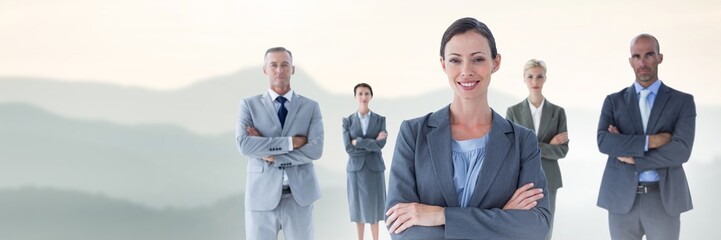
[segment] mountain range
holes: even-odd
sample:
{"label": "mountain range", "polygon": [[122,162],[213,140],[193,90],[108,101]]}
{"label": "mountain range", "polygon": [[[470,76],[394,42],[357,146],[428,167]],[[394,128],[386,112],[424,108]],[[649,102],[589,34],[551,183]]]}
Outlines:
{"label": "mountain range", "polygon": [[[0,239],[242,239],[242,202],[245,184],[245,157],[239,154],[234,142],[237,105],[241,98],[267,91],[267,79],[258,68],[210,78],[181,89],[163,91],[88,82],[74,82],[51,79],[0,77]],[[605,212],[594,206],[604,157],[595,146],[595,134],[600,106],[567,109],[571,150],[561,164],[564,175],[564,188],[560,190],[557,227],[558,239],[573,239],[580,234],[595,233],[590,239],[605,239]],[[316,223],[328,226],[347,221],[345,190],[345,162],[347,158],[342,146],[340,119],[355,111],[356,105],[348,85],[348,95],[331,95],[300,70],[291,81],[296,92],[319,101],[324,118],[325,140],[324,155],[316,164],[323,196],[316,205]],[[686,166],[696,209],[683,215],[684,227],[681,238],[697,239],[712,235],[709,220],[721,212],[714,202],[721,194],[712,184],[721,166],[721,151],[714,142],[721,131],[721,106],[698,106],[696,139],[692,158]],[[396,134],[402,120],[416,117],[443,107],[451,101],[452,90],[447,89],[401,98],[377,92],[370,109],[387,117],[389,137],[384,153],[386,164],[390,166]],[[489,90],[490,105],[501,115],[505,115],[505,108],[521,100]],[[349,223],[340,227],[321,230],[323,240],[335,236],[351,236],[354,231]]]}

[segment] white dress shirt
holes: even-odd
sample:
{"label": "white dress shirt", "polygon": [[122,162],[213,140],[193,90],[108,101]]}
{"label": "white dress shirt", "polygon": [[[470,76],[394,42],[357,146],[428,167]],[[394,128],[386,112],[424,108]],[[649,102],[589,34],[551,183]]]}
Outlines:
{"label": "white dress shirt", "polygon": [[363,115],[359,112],[357,114],[360,120],[362,131],[363,135],[366,135],[369,123],[369,122],[371,111],[369,110],[367,114]]}
{"label": "white dress shirt", "polygon": [[544,98],[538,108],[535,107],[530,100],[531,99],[527,99],[532,117],[533,118],[534,130],[536,134],[538,134],[542,112],[543,107],[545,102],[545,98]]}
{"label": "white dress shirt", "polygon": [[[268,90],[268,91],[272,101],[274,103],[274,107],[276,112],[280,109],[281,103],[275,100],[280,96],[280,95],[271,89]],[[285,103],[284,104],[287,110],[288,108],[289,110],[289,105],[291,104],[292,98],[294,92],[292,89],[286,93],[286,94],[282,96],[287,99]],[[288,177],[284,170],[283,171],[283,186],[288,186],[289,182]],[[288,146],[289,151],[293,151],[293,141],[292,137],[288,137],[289,141],[289,148]]]}

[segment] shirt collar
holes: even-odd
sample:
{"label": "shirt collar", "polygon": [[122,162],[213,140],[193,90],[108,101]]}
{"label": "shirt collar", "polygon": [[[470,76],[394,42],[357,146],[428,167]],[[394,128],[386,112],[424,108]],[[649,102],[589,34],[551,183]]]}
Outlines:
{"label": "shirt collar", "polygon": [[[280,95],[271,89],[268,89],[268,92],[270,96],[272,101],[276,101],[275,100]],[[283,95],[287,100],[287,102],[291,102],[292,97],[294,93],[294,92],[292,89],[289,91],[284,95]]]}
{"label": "shirt collar", "polygon": [[[659,79],[656,81],[648,87],[646,89],[650,90],[654,95],[657,95],[657,93],[660,88],[661,84],[661,80]],[[634,81],[634,87],[637,94],[639,94],[641,90],[645,89],[639,83]]]}
{"label": "shirt collar", "polygon": [[530,107],[531,112],[534,113],[538,110],[543,108],[545,102],[545,98],[544,98],[538,108],[535,107],[530,100],[531,99],[527,99],[528,103]]}
{"label": "shirt collar", "polygon": [[360,119],[368,118],[371,114],[371,112],[369,109],[369,111],[365,116],[361,115],[361,114],[358,110],[357,115]]}

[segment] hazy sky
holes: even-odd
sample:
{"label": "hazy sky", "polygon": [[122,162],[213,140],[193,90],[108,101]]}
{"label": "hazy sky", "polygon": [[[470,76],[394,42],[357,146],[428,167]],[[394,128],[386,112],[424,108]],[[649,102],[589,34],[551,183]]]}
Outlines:
{"label": "hazy sky", "polygon": [[[532,57],[547,61],[549,69],[545,93],[553,102],[566,106],[600,106],[604,96],[631,84],[634,76],[627,60],[630,39],[639,33],[648,32],[658,37],[665,59],[660,68],[660,78],[674,88],[694,94],[698,104],[721,104],[721,99],[715,94],[721,86],[715,74],[721,67],[721,47],[721,1],[597,1],[582,4],[577,1],[528,1],[531,3],[474,1],[443,4],[439,1],[419,2],[382,1],[188,0],[149,0],[99,1],[77,0],[52,1],[42,0],[0,0],[0,76],[42,77],[78,81],[97,81],[167,90],[176,89],[207,78],[251,67],[260,68],[264,51],[269,47],[286,46],[294,52],[296,66],[308,73],[324,87],[335,93],[345,93],[359,82],[371,82],[377,95],[400,97],[447,87],[447,81],[439,65],[439,40],[445,28],[458,17],[472,16],[488,24],[494,33],[502,59],[501,69],[493,77],[492,88],[522,98],[527,93],[521,79],[523,62]],[[267,79],[239,79],[239,81],[267,81]]]}

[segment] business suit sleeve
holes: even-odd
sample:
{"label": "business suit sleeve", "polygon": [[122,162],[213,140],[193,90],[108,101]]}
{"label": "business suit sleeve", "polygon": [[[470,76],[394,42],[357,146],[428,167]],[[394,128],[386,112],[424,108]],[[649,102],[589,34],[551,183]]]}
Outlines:
{"label": "business suit sleeve", "polygon": [[693,145],[695,133],[695,129],[696,109],[694,100],[692,95],[683,95],[685,98],[678,114],[676,115],[677,119],[662,119],[658,121],[674,122],[671,141],[657,149],[652,149],[647,152],[645,156],[636,158],[636,169],[640,171],[652,169],[680,166],[689,160]]}
{"label": "business suit sleeve", "polygon": [[[388,191],[386,206],[386,211],[397,204],[402,203],[420,202],[417,192],[414,160],[415,161],[416,135],[408,121],[403,121],[399,131],[392,160],[392,164],[390,172]],[[391,239],[441,239],[445,238],[445,231],[443,226],[430,227],[420,226],[413,226],[398,234],[391,233]]]}
{"label": "business suit sleeve", "polygon": [[[373,152],[380,152],[385,145],[387,139],[384,139],[379,141],[374,138],[360,138],[360,137],[356,139],[356,148],[360,148]],[[381,117],[380,120],[381,128],[380,126],[381,131],[386,131],[386,126],[385,117]]]}
{"label": "business suit sleeve", "polygon": [[352,137],[350,133],[351,123],[351,119],[349,118],[343,118],[342,121],[343,132],[343,136],[344,144],[346,152],[350,155],[363,155],[367,153],[367,151],[366,150],[353,145],[352,142]]}
{"label": "business suit sleeve", "polygon": [[[541,150],[541,155],[542,159],[557,160],[565,157],[569,149],[568,142],[561,144],[552,144],[543,142],[539,142],[539,146]],[[565,111],[563,108],[560,108],[558,115],[558,120],[557,125],[558,132],[554,133],[554,136],[558,134],[558,133],[567,132],[567,127]]]}
{"label": "business suit sleeve", "polygon": [[[606,97],[603,105],[598,127],[597,130],[597,142],[599,151],[612,157],[627,156],[636,157],[640,157],[644,156],[644,148],[646,140],[645,135],[635,135],[617,134],[609,133],[608,130],[609,125],[613,125],[621,128],[620,123],[615,122],[616,116],[614,116],[616,107],[613,105],[620,103],[612,101],[612,94]],[[625,114],[625,110],[619,108],[619,111],[623,111]],[[633,124],[629,122],[624,124]]]}
{"label": "business suit sleeve", "polygon": [[265,137],[249,136],[247,132],[247,127],[253,127],[253,121],[251,117],[251,109],[246,99],[243,99],[240,104],[236,133],[236,140],[237,146],[242,154],[247,156],[259,158],[279,154],[289,153],[287,146],[290,146],[289,137]]}
{"label": "business suit sleeve", "polygon": [[284,154],[275,155],[275,164],[284,166],[286,167],[310,163],[314,160],[319,159],[322,155],[324,140],[324,132],[322,120],[322,117],[318,103],[313,102],[311,122],[309,128],[307,136],[307,143],[299,148]]}
{"label": "business suit sleeve", "polygon": [[[482,236],[488,239],[544,239],[549,228],[550,215],[548,197],[544,196],[532,210],[504,210],[500,208],[484,209],[477,208],[445,207],[446,222],[445,229],[445,238],[454,239],[473,239]],[[526,183],[534,183],[535,187],[541,187],[547,194],[546,182],[540,163],[540,154],[535,136],[530,131],[524,136],[519,136],[521,146],[521,166],[519,178],[519,187]]]}

